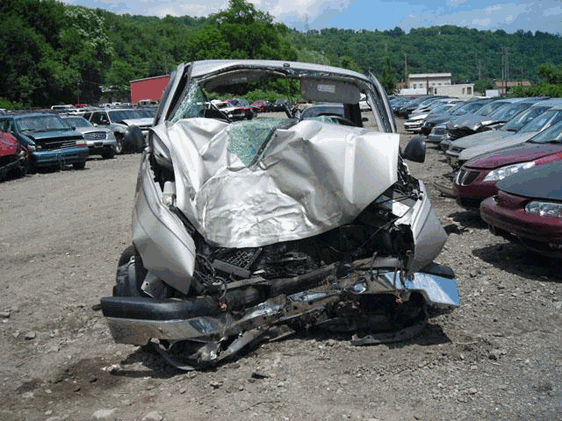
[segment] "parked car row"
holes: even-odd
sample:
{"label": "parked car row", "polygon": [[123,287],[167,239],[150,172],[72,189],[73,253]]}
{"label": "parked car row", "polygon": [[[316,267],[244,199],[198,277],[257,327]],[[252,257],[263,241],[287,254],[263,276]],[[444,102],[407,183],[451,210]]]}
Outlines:
{"label": "parked car row", "polygon": [[[59,167],[70,165],[77,169],[84,169],[89,153],[87,145],[83,135],[64,122],[58,114],[39,113],[11,113],[0,116],[0,130],[3,134],[3,138],[13,140],[15,138],[19,144],[19,174],[25,174],[28,169],[32,171],[44,167]],[[13,155],[6,160],[14,161]]]}
{"label": "parked car row", "polygon": [[[459,205],[468,210],[476,210],[494,233],[515,242],[536,253],[558,258],[562,256],[562,99],[524,98],[474,101],[461,105],[441,116],[445,134],[439,145],[454,172],[446,174],[453,179],[451,188],[437,184],[438,189],[455,197]],[[428,143],[436,143],[436,125],[427,138]],[[463,114],[462,109],[471,111]]]}
{"label": "parked car row", "polygon": [[138,144],[133,141],[135,131],[140,130],[145,136],[153,121],[155,108],[125,108],[121,109],[105,108],[84,109],[68,113],[66,108],[61,108],[61,111],[39,112],[21,111],[5,112],[0,115],[0,177],[24,175],[29,171],[33,172],[39,168],[72,166],[76,169],[84,169],[89,156],[99,155],[104,159],[111,159],[117,153],[128,151],[135,152],[139,150]]}

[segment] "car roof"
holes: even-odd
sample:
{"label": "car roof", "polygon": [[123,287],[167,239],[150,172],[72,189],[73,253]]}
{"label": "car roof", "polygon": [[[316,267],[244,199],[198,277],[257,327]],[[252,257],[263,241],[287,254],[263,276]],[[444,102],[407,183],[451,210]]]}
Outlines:
{"label": "car roof", "polygon": [[59,117],[61,116],[57,113],[41,112],[31,112],[27,113],[17,114],[12,115],[15,119],[31,117],[46,116],[54,116]]}
{"label": "car roof", "polygon": [[234,69],[239,68],[253,68],[264,70],[277,70],[284,73],[290,70],[298,72],[322,72],[337,75],[358,78],[370,83],[370,81],[365,75],[351,70],[339,68],[331,66],[308,63],[272,60],[205,60],[203,61],[197,61],[192,63],[191,77],[197,78],[217,72],[224,72],[230,68]]}
{"label": "car roof", "polygon": [[541,101],[540,101],[533,105],[533,107],[542,107],[546,106],[553,107],[558,107],[562,106],[562,98],[553,98]]}

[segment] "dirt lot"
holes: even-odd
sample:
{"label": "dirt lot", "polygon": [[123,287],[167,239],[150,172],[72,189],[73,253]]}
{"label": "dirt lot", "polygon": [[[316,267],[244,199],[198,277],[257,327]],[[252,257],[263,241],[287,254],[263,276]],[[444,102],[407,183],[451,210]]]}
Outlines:
{"label": "dirt lot", "polygon": [[425,164],[410,164],[413,173],[428,183],[434,206],[450,236],[438,262],[451,266],[457,275],[463,305],[452,314],[434,318],[417,339],[389,346],[352,347],[347,336],[309,333],[264,345],[234,362],[209,371],[185,373],[169,368],[157,354],[143,348],[114,344],[97,305],[100,297],[111,294],[118,255],[130,242],[130,216],[140,155],[120,156],[110,161],[90,160],[86,169],[38,174],[0,183],[0,288],[0,420],[22,420],[282,420],[562,420],[562,272],[559,263],[534,256],[489,233],[476,214],[465,212],[451,199],[440,196],[429,184],[449,170],[439,152],[429,147]]}

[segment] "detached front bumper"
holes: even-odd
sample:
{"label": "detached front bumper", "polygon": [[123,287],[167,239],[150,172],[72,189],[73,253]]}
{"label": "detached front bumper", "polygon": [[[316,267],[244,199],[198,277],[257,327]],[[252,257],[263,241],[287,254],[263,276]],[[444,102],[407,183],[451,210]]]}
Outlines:
{"label": "detached front bumper", "polygon": [[420,293],[429,307],[439,309],[454,309],[460,305],[457,281],[453,278],[436,274],[418,272],[409,280],[402,282],[398,273],[392,272],[376,275],[375,270],[371,279],[358,282],[348,288],[340,288],[337,282],[327,289],[301,292],[287,296],[283,302],[278,299],[268,300],[248,310],[242,319],[233,320],[229,313],[224,312],[217,314],[216,310],[207,302],[195,306],[193,302],[183,303],[176,300],[154,300],[143,297],[106,297],[101,300],[102,310],[114,339],[118,343],[141,345],[147,344],[150,339],[171,340],[190,340],[239,334],[247,329],[259,326],[270,326],[292,320],[305,315],[322,312],[327,304],[339,301],[350,295],[378,294],[395,295],[408,299],[411,293]]}

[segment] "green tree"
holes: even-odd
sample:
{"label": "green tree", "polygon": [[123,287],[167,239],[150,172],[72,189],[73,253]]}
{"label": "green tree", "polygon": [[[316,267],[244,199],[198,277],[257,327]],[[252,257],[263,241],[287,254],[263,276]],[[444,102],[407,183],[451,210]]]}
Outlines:
{"label": "green tree", "polygon": [[392,68],[390,58],[388,55],[385,59],[384,63],[382,76],[380,78],[380,82],[383,86],[388,94],[390,95],[394,94],[396,87],[396,82]]}
{"label": "green tree", "polygon": [[487,89],[492,89],[495,87],[494,82],[493,80],[489,78],[484,78],[486,79],[480,79],[475,82],[474,83],[474,88],[475,92],[478,92],[484,95]]}

